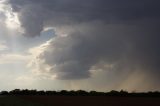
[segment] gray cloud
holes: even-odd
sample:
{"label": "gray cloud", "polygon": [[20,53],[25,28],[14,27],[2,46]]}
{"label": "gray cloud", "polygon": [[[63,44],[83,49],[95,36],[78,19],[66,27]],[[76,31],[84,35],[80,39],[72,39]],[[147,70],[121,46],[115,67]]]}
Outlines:
{"label": "gray cloud", "polygon": [[[149,26],[148,25],[147,21],[142,24],[137,23],[130,25],[125,25],[121,24],[117,25],[107,25],[100,22],[82,24],[74,27],[74,31],[70,33],[67,37],[58,37],[51,41],[44,52],[39,56],[39,60],[44,60],[44,64],[51,66],[50,73],[56,74],[59,79],[72,79],[87,78],[91,76],[90,70],[94,67],[98,70],[100,69],[108,71],[114,71],[120,76],[125,76],[129,75],[138,70],[146,73],[151,75],[149,76],[156,76],[159,70],[159,63],[160,59],[158,57],[160,51],[158,47],[159,31],[151,26],[155,26],[157,21]],[[101,67],[104,65],[113,65],[113,68]],[[146,32],[147,29],[150,32]]]}
{"label": "gray cloud", "polygon": [[[160,59],[159,56],[160,52],[159,47],[159,36],[160,16],[159,12],[160,8],[159,6],[160,2],[157,0],[152,1],[150,0],[97,0],[89,0],[85,1],[73,0],[38,0],[40,1],[32,0],[28,0],[24,1],[20,0],[9,0],[14,12],[17,12],[22,26],[25,30],[25,35],[33,37],[38,35],[44,28],[50,26],[58,28],[62,26],[64,30],[68,28],[69,32],[65,32],[69,35],[65,37],[57,36],[52,40],[44,51],[37,57],[41,60],[45,60],[42,62],[52,68],[48,71],[53,74],[56,74],[59,79],[74,79],[89,78],[91,74],[90,70],[94,67],[99,69],[98,65],[101,63],[114,66],[111,70],[120,75],[123,76],[124,73],[129,75],[133,72],[138,70],[150,75],[152,79],[155,76],[155,79],[159,77],[159,63]],[[108,70],[107,68],[103,68],[103,70]]]}
{"label": "gray cloud", "polygon": [[68,24],[66,25],[74,24],[96,20],[100,20],[106,23],[123,23],[124,21],[142,19],[147,17],[152,18],[152,17],[157,18],[160,16],[159,13],[160,8],[159,6],[160,2],[157,0],[152,1],[152,4],[150,0],[140,0],[142,1],[136,0],[120,0],[122,1],[116,0],[86,0],[88,1],[82,0],[83,1],[75,0],[44,0],[38,0],[40,1],[32,0],[23,1],[21,0],[8,0],[11,5],[14,12],[18,12],[19,18],[21,22],[22,26],[25,30],[25,35],[28,36],[38,36],[45,26],[53,26]]}

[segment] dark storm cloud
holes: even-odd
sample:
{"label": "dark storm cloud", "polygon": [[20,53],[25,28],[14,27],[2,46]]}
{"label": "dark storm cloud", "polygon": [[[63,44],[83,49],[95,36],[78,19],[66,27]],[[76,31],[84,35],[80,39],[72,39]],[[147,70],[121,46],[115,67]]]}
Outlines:
{"label": "dark storm cloud", "polygon": [[[74,28],[74,31],[67,37],[61,37],[57,38],[49,43],[49,45],[45,51],[39,56],[40,59],[45,61],[44,63],[52,67],[50,71],[57,74],[58,78],[63,79],[72,79],[86,78],[90,76],[90,72],[89,71],[93,66],[97,69],[102,69],[107,71],[108,68],[99,67],[99,65],[103,66],[104,65],[114,65],[114,67],[108,70],[118,72],[120,76],[127,73],[128,75],[137,70],[143,71],[147,73],[151,73],[152,75],[156,75],[159,71],[159,64],[160,60],[159,56],[160,50],[158,46],[159,44],[159,35],[160,33],[158,29],[152,28],[156,23],[152,23],[152,26],[146,27],[147,24],[143,25],[135,26],[125,25],[105,25],[102,23],[94,23],[90,24],[86,24],[81,26],[79,24],[78,28]],[[146,32],[147,29],[150,32]],[[81,31],[78,30],[83,30]]]}
{"label": "dark storm cloud", "polygon": [[[151,75],[159,77],[160,61],[159,37],[160,33],[159,29],[160,25],[160,6],[160,1],[158,0],[103,0],[63,0],[10,0],[9,2],[12,7],[14,12],[17,12],[22,26],[25,30],[25,35],[33,37],[38,35],[45,27],[50,26],[58,28],[60,26],[66,29],[70,30],[67,37],[63,37],[57,36],[49,43],[47,47],[38,58],[51,67],[49,71],[51,73],[56,74],[58,78],[63,79],[77,79],[86,78],[90,77],[90,70],[93,66],[96,68],[101,68],[97,66],[100,64],[103,64],[99,66],[108,65],[113,65],[112,71],[115,71],[121,73],[120,75],[124,73],[132,74],[133,71],[137,70],[142,71]],[[103,68],[103,70],[108,70],[107,68]]]}
{"label": "dark storm cloud", "polygon": [[160,8],[159,6],[160,2],[157,0],[152,1],[150,0],[140,0],[142,1],[136,0],[86,0],[66,0],[37,0],[39,1],[33,0],[8,0],[11,5],[14,12],[18,12],[20,21],[21,21],[22,26],[25,30],[27,36],[36,36],[40,34],[44,27],[50,24],[54,25],[58,25],[71,24],[83,22],[96,20],[100,20],[107,23],[117,23],[129,20],[136,20],[136,19],[149,17],[149,18],[153,17],[157,17],[156,18],[160,16],[159,12]]}

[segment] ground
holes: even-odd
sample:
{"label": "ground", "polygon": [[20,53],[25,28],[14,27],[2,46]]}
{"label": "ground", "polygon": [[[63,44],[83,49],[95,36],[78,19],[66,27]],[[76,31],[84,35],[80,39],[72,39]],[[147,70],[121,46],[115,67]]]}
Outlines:
{"label": "ground", "polygon": [[22,97],[24,100],[28,100],[37,103],[44,104],[46,106],[160,106],[160,98],[143,97],[113,97],[97,96],[26,96]]}
{"label": "ground", "polygon": [[44,106],[38,103],[23,99],[19,98],[21,97],[13,96],[0,96],[0,106]]}
{"label": "ground", "polygon": [[142,97],[113,97],[95,96],[4,96],[0,97],[0,106],[160,106],[160,98]]}

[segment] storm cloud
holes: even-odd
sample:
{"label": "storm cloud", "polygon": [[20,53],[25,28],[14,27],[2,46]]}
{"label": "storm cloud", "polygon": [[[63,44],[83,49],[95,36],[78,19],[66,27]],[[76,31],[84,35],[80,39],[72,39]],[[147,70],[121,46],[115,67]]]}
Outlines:
{"label": "storm cloud", "polygon": [[[24,35],[28,37],[34,37],[40,35],[41,31],[48,27],[53,27],[57,33],[57,36],[50,40],[44,50],[39,54],[35,60],[38,66],[42,66],[46,67],[47,71],[46,71],[41,68],[37,69],[42,73],[48,73],[55,76],[60,79],[78,79],[89,78],[92,74],[92,70],[97,70],[101,69],[105,71],[112,71],[118,74],[120,78],[122,74],[129,75],[136,71],[142,72],[150,76],[150,78],[157,80],[159,76],[160,62],[160,50],[159,45],[160,33],[159,29],[160,25],[160,6],[159,8],[160,2],[159,0],[150,1],[152,0],[83,0],[37,0],[10,0],[7,2],[11,5],[13,12],[17,13],[22,27],[23,27],[25,32]],[[63,33],[65,36],[58,35]]]}
{"label": "storm cloud", "polygon": [[82,0],[83,1],[75,0],[46,0],[48,1],[40,0],[39,1],[33,0],[29,0],[25,1],[19,0],[9,0],[9,5],[10,3],[13,11],[18,13],[19,19],[21,23],[21,26],[24,28],[26,36],[38,36],[43,29],[48,26],[57,26],[62,25],[78,24],[84,22],[99,20],[105,22],[106,24],[109,23],[124,23],[124,21],[143,19],[147,17],[150,18],[158,18],[160,15],[159,16],[159,11],[160,7],[159,6],[160,2],[157,0],[153,0],[151,4],[151,0],[140,0],[142,1],[136,0],[120,0],[122,1],[116,0],[86,0],[88,1]]}

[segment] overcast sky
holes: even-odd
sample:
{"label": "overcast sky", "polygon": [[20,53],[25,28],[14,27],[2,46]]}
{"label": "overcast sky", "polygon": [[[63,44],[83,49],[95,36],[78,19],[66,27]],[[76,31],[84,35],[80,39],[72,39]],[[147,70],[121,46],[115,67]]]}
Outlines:
{"label": "overcast sky", "polygon": [[59,90],[63,89],[70,90],[75,90],[79,89],[88,90],[106,91],[113,90],[118,90],[122,89],[130,91],[139,91],[160,90],[160,40],[160,0],[0,0],[0,85],[1,83],[0,90],[9,90],[17,88],[25,89],[52,90]]}

